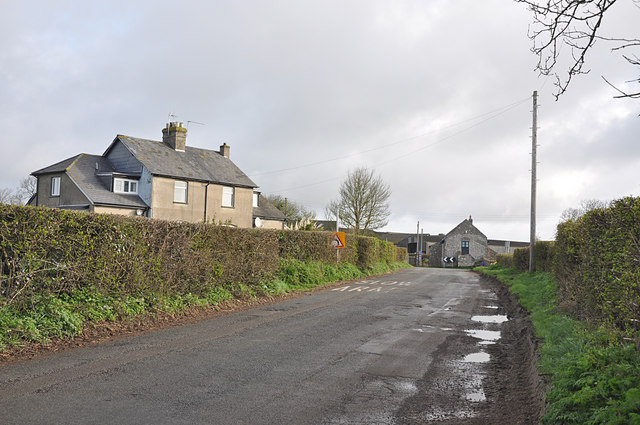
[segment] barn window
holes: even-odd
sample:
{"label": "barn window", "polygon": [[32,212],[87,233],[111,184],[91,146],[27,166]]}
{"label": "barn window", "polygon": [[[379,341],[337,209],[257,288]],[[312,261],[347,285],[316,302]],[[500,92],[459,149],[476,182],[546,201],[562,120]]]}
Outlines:
{"label": "barn window", "polygon": [[461,244],[461,254],[469,254],[469,241],[462,241]]}

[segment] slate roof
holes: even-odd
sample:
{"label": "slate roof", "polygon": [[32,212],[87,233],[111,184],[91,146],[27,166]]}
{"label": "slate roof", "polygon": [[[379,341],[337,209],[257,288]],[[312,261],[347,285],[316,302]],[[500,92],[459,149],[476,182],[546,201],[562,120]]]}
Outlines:
{"label": "slate roof", "polygon": [[67,169],[68,176],[75,182],[78,187],[93,204],[104,205],[122,206],[146,209],[148,207],[140,197],[136,194],[125,194],[115,193],[111,191],[109,185],[112,178],[101,179],[96,173],[96,162],[100,173],[111,173],[115,171],[109,161],[102,156],[86,154],[79,154]]}
{"label": "slate roof", "polygon": [[279,220],[283,221],[286,219],[285,215],[263,196],[260,193],[258,203],[259,207],[253,207],[253,216],[271,220]]}
{"label": "slate roof", "polygon": [[[531,242],[514,241],[509,241],[511,248],[520,248],[529,247]],[[500,246],[504,246],[506,241],[508,240],[495,240],[492,239],[488,240],[488,245]]]}
{"label": "slate roof", "polygon": [[79,154],[67,159],[66,159],[54,164],[33,172],[31,174],[34,176],[51,173],[64,173],[71,164],[79,157],[84,154]]}
{"label": "slate roof", "polygon": [[465,229],[473,232],[479,234],[485,238],[487,237],[476,227],[472,224],[472,220],[466,219],[465,219],[449,232],[446,234],[445,239],[449,236],[456,233],[463,232]]}
{"label": "slate roof", "polygon": [[179,152],[162,142],[121,135],[118,135],[116,139],[103,155],[106,156],[113,145],[119,140],[147,169],[152,175],[191,180],[220,184],[254,188],[258,186],[228,158],[224,157],[217,151],[186,146],[185,152]]}

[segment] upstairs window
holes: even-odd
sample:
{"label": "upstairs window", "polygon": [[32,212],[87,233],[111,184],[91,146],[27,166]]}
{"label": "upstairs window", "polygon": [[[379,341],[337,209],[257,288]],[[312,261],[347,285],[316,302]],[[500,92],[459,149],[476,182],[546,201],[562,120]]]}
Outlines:
{"label": "upstairs window", "polygon": [[259,194],[254,192],[253,195],[253,207],[258,207],[259,205]]}
{"label": "upstairs window", "polygon": [[223,187],[222,196],[222,206],[225,207],[229,207],[233,208],[234,206],[234,202],[235,188],[231,187]]}
{"label": "upstairs window", "polygon": [[188,183],[184,181],[174,181],[174,202],[179,203],[187,203],[188,197]]}
{"label": "upstairs window", "polygon": [[61,178],[59,177],[52,177],[51,182],[51,196],[60,196],[60,184]]}
{"label": "upstairs window", "polygon": [[118,178],[114,178],[114,193],[137,194],[138,184],[137,180],[133,180]]}
{"label": "upstairs window", "polygon": [[469,241],[462,241],[461,244],[461,253],[462,255],[469,254]]}

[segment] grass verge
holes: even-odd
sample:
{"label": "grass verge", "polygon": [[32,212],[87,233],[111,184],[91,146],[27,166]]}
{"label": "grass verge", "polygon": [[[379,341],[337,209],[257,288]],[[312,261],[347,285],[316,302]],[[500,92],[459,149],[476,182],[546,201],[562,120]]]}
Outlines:
{"label": "grass verge", "polygon": [[244,300],[264,296],[276,296],[304,290],[340,281],[361,278],[371,275],[387,273],[409,265],[405,263],[391,263],[381,262],[364,271],[349,263],[330,265],[319,262],[303,262],[295,260],[282,260],[277,276],[272,280],[251,286],[240,283],[231,283],[227,285],[214,287],[200,294],[162,294],[147,292],[132,293],[121,291],[105,293],[89,287],[63,294],[34,294],[25,302],[16,305],[0,297],[0,352],[11,346],[20,346],[30,342],[47,342],[54,337],[62,338],[81,334],[86,324],[108,321],[129,320],[145,315],[153,315],[161,312],[179,315],[187,309],[196,306],[216,306],[223,302],[236,299]]}
{"label": "grass verge", "polygon": [[521,305],[529,311],[538,337],[542,338],[539,367],[540,371],[550,378],[551,388],[547,395],[546,413],[542,419],[542,424],[623,424],[640,425],[640,352],[635,344],[626,344],[620,335],[613,331],[604,328],[592,329],[558,310],[557,286],[549,273],[522,273],[513,268],[505,268],[495,265],[476,269],[483,273],[497,278],[508,286],[511,291],[519,296]]}

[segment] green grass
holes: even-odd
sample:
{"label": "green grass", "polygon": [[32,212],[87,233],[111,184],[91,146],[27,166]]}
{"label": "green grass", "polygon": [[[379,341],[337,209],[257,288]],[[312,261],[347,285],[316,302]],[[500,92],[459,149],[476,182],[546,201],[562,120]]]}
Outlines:
{"label": "green grass", "polygon": [[0,298],[0,352],[8,346],[23,345],[28,342],[48,342],[51,338],[72,336],[80,334],[87,323],[107,321],[128,320],[147,314],[156,314],[160,312],[179,314],[188,308],[195,306],[215,306],[227,300],[283,295],[291,292],[307,290],[314,287],[344,280],[360,278],[375,274],[381,274],[409,266],[405,263],[379,263],[366,270],[361,270],[349,263],[330,265],[319,262],[303,262],[295,260],[282,260],[280,269],[274,279],[254,286],[236,283],[213,287],[200,294],[180,294],[128,293],[122,290],[110,293],[101,292],[94,288],[89,287],[62,294],[37,294],[17,306]]}
{"label": "green grass", "polygon": [[494,276],[508,285],[510,290],[519,296],[521,305],[531,312],[531,318],[537,334],[543,341],[540,351],[539,370],[549,376],[551,381],[551,389],[547,395],[547,412],[542,419],[542,424],[640,424],[640,353],[635,345],[625,344],[618,334],[605,328],[591,329],[558,310],[557,287],[549,273],[522,273],[513,268],[504,269],[498,266],[477,269],[488,275]]}

